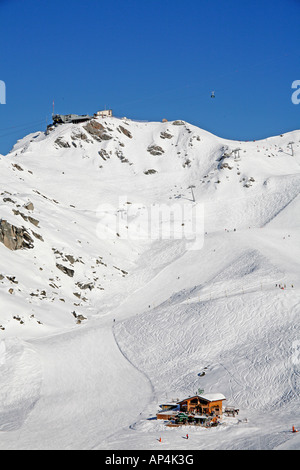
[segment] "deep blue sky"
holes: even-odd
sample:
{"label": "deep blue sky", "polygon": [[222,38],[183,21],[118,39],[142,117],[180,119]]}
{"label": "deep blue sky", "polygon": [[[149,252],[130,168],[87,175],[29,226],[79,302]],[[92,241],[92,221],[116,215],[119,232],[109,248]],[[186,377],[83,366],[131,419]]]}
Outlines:
{"label": "deep blue sky", "polygon": [[[44,129],[51,122],[52,102],[55,101],[55,112],[65,114],[69,113],[90,114],[105,107],[112,108],[115,115],[143,120],[182,119],[222,137],[246,140],[258,139],[300,128],[300,105],[294,105],[291,100],[293,80],[300,80],[300,0],[97,0],[0,0],[0,79],[6,83],[6,105],[0,105],[0,153],[6,154],[18,139],[31,132]],[[213,89],[216,95],[215,100],[209,97]]]}

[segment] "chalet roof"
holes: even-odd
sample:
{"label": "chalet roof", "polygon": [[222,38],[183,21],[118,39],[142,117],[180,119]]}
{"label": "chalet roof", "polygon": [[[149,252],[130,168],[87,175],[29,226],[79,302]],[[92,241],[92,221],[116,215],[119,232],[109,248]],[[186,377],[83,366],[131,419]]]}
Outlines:
{"label": "chalet roof", "polygon": [[160,411],[156,414],[158,415],[163,416],[176,416],[178,413],[178,411],[174,410],[166,410],[164,411]]}
{"label": "chalet roof", "polygon": [[164,402],[158,406],[161,406],[159,407],[166,406],[176,406],[178,405],[178,401],[171,401],[169,402]]}
{"label": "chalet roof", "polygon": [[210,393],[208,394],[200,395],[200,398],[204,399],[210,402],[215,401],[219,401],[226,400],[225,396],[223,394],[219,393]]}
{"label": "chalet roof", "polygon": [[186,398],[178,402],[179,404],[184,402],[187,401],[191,400],[195,398],[199,398],[208,402],[210,402],[226,400],[225,396],[223,394],[219,393],[207,393],[209,394],[196,395],[189,397]]}

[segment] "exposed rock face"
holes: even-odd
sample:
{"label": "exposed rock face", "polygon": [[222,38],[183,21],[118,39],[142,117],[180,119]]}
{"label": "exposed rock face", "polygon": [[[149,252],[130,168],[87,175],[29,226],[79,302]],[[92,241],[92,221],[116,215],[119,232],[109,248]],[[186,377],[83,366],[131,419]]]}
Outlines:
{"label": "exposed rock face", "polygon": [[5,220],[0,220],[0,242],[4,244],[7,248],[13,251],[20,249],[33,248],[33,241],[26,230],[26,229],[17,227],[9,223]]}
{"label": "exposed rock face", "polygon": [[94,287],[94,283],[91,282],[87,283],[77,282],[76,285],[81,289],[85,289],[83,290],[87,289],[92,290],[95,286]]}
{"label": "exposed rock face", "polygon": [[152,155],[161,155],[165,152],[164,151],[160,146],[156,145],[150,145],[147,150]]}
{"label": "exposed rock face", "polygon": [[77,132],[72,134],[71,137],[72,140],[87,140],[87,138],[86,134],[80,131]]}
{"label": "exposed rock face", "polygon": [[74,275],[74,270],[69,268],[67,268],[67,267],[57,263],[56,266],[59,269],[64,273],[68,275],[69,277],[73,277]]}
{"label": "exposed rock face", "polygon": [[130,138],[132,138],[131,132],[127,129],[126,129],[122,126],[121,125],[118,127],[118,131],[119,130],[125,135]]}
{"label": "exposed rock face", "polygon": [[55,145],[56,143],[58,147],[65,148],[70,148],[70,144],[63,139],[62,137],[58,137],[55,141]]}
{"label": "exposed rock face", "polygon": [[163,139],[170,139],[174,136],[170,134],[171,133],[165,132],[161,132],[160,137]]}
{"label": "exposed rock face", "polygon": [[172,123],[174,125],[185,125],[185,122],[181,120],[177,120]]}
{"label": "exposed rock face", "polygon": [[16,164],[13,164],[11,165],[19,171],[24,171],[22,167],[20,165]]}
{"label": "exposed rock face", "polygon": [[90,120],[84,127],[84,128],[94,139],[100,141],[113,139],[111,138],[113,137],[106,133],[106,130],[104,126],[98,122],[94,120]]}
{"label": "exposed rock face", "polygon": [[29,221],[31,223],[36,226],[38,226],[39,222],[39,221],[31,216],[28,216],[24,214],[18,210],[12,209],[14,210],[12,210],[15,215],[20,215],[25,221]]}
{"label": "exposed rock face", "polygon": [[34,206],[32,202],[28,202],[28,203],[24,205],[24,208],[28,210],[28,211],[32,211],[34,210]]}

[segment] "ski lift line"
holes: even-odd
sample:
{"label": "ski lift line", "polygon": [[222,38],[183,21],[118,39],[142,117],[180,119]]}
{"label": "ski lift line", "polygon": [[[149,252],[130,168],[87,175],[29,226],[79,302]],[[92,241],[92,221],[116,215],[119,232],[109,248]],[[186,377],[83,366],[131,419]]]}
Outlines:
{"label": "ski lift line", "polygon": [[183,87],[165,90],[161,92],[151,95],[149,95],[146,97],[134,100],[129,102],[125,102],[120,104],[118,102],[118,107],[137,103],[141,103],[147,100],[148,100],[162,96],[164,96],[168,93],[171,93],[181,91],[184,89],[188,89],[190,86],[191,85],[186,85]]}
{"label": "ski lift line", "polygon": [[[209,81],[207,78],[207,88],[201,81],[189,83],[184,86],[166,90],[160,92],[153,95],[149,95],[143,98],[131,101],[118,104],[119,107],[136,103],[141,103],[147,100],[162,96],[164,96],[168,93],[178,92],[196,86],[202,90],[205,86],[205,93],[203,89],[203,95],[207,96],[209,92]],[[233,71],[218,75],[218,81],[236,74],[244,70],[245,71],[253,69],[262,65],[274,62],[278,62],[279,58],[271,57],[271,58],[258,62],[254,64],[250,67],[240,67]],[[217,90],[220,91],[225,90],[230,88],[230,86],[225,87],[218,87]],[[284,56],[285,58],[290,56],[290,53],[286,53]],[[201,96],[198,93],[197,96]]]}
{"label": "ski lift line", "polygon": [[[131,101],[118,104],[119,107],[136,103],[142,103],[146,101],[157,97],[164,96],[168,93],[172,93],[184,90],[185,89],[190,89],[195,86],[196,86],[202,90],[205,85],[205,92],[203,91],[203,96],[207,96],[209,91],[208,92],[209,81],[207,78],[207,86],[200,82],[195,82],[187,84],[184,86],[166,90],[155,94],[149,95],[143,98],[137,99]],[[239,72],[243,70],[248,70],[260,66],[265,63],[271,63],[269,62],[279,61],[278,57],[274,58],[272,57],[267,60],[261,61],[255,64],[251,67],[245,67],[239,68],[232,72],[225,73],[218,76],[218,80],[234,75]],[[16,129],[16,130],[24,128],[27,129],[29,125],[37,124],[46,122],[44,118],[37,121],[33,121],[28,123],[25,127],[22,125],[13,126],[5,128],[0,128],[0,137],[4,137],[8,135],[12,135],[14,133],[6,134],[1,134],[1,131],[11,130]],[[225,87],[217,87],[218,92],[223,91],[230,88],[230,86]],[[211,97],[215,97],[215,91],[211,92]],[[288,57],[292,54],[286,53],[283,57]],[[202,96],[202,92],[201,94],[196,93],[198,97]],[[48,119],[48,115],[46,118]]]}
{"label": "ski lift line", "polygon": [[42,118],[44,119],[41,119],[34,121],[29,122],[25,124],[16,125],[5,128],[0,128],[0,132],[3,131],[9,130],[11,129],[15,129],[23,127],[28,127],[29,125],[36,124],[43,122],[45,122],[46,117]]}
{"label": "ski lift line", "polygon": [[[0,134],[0,138],[8,136],[18,134],[16,133],[21,133],[26,132],[32,130],[32,126],[27,126],[29,127],[18,129],[17,129],[8,133],[4,134]],[[30,133],[38,132],[40,131],[34,131]]]}
{"label": "ski lift line", "polygon": [[[194,82],[179,88],[170,89],[151,95],[145,97],[120,104],[118,102],[118,107],[138,103],[142,103],[146,101],[157,97],[164,96],[168,93],[172,93],[180,91],[184,89],[190,89],[195,86],[196,86],[202,90],[205,85],[205,92],[201,93],[197,93],[197,97],[200,98],[200,96],[208,96],[208,86],[200,83],[200,87],[198,82]],[[0,138],[15,134],[20,131],[30,129],[29,125],[39,124],[45,122],[45,118],[38,121],[33,121],[29,123],[25,127],[21,125],[13,126],[5,128],[0,128]],[[229,72],[218,76],[218,80],[222,80],[224,78],[237,73],[243,70],[249,70],[249,67],[244,67],[235,70],[234,72]],[[262,65],[262,64],[277,61],[279,60],[278,57],[274,58],[272,57],[267,60],[261,61],[253,65],[251,68],[255,68]],[[217,87],[218,92],[223,91],[230,88],[230,86],[225,87]],[[14,129],[16,130],[9,133],[1,134],[1,131],[10,130]],[[211,98],[215,98],[215,91],[210,92]],[[292,54],[287,53],[283,57],[288,57]]]}
{"label": "ski lift line", "polygon": [[[12,135],[14,135],[20,133],[27,132],[29,131],[30,133],[41,132],[43,131],[32,131],[32,126],[28,126],[26,127],[20,128],[4,134],[0,134],[0,138],[6,137]],[[39,124],[42,124],[42,120],[41,123]]]}
{"label": "ski lift line", "polygon": [[[158,98],[167,94],[171,94],[177,92],[181,92],[184,90],[189,90],[196,85],[199,89],[199,87],[204,90],[201,94],[193,95],[198,97],[202,95],[206,97],[209,91],[209,81],[207,78],[207,86],[198,82],[194,82],[190,84],[185,84],[187,85],[171,89],[165,90],[161,92],[142,98],[127,102],[124,102],[120,104],[118,102],[118,107],[120,107],[133,104],[142,103],[148,100],[155,99],[153,98]],[[219,77],[219,79],[222,79],[225,75]],[[205,92],[204,89],[204,85],[205,87]],[[220,90],[220,88],[217,89]]]}
{"label": "ski lift line", "polygon": [[[181,91],[184,89],[189,89],[192,87],[197,85],[199,89],[199,82],[193,82],[192,84],[188,84],[182,87],[177,87],[173,89],[169,89],[146,97],[119,104],[117,106],[123,106],[132,104],[137,103],[141,103],[147,100],[162,96],[171,93]],[[28,123],[25,128],[23,125],[12,126],[5,128],[0,128],[0,137],[5,137],[9,135],[13,135],[15,132],[5,134],[1,134],[1,131],[11,130],[15,129],[17,130],[28,129],[30,125],[37,124],[45,122],[45,118],[44,118],[37,121],[33,121]],[[234,75],[242,70],[249,70],[249,67],[237,68],[234,72],[229,72],[218,76],[218,80],[222,80],[224,78],[234,74]],[[279,60],[278,57],[274,58],[272,57],[267,60],[261,61],[253,65],[251,69],[266,63],[274,62]],[[206,88],[205,92],[203,91],[203,95],[207,96],[208,92],[208,86],[200,83],[200,89]],[[226,87],[218,87],[217,90],[221,91],[231,88],[228,86]],[[211,98],[215,98],[215,91],[211,92]],[[292,54],[286,53],[283,57],[288,57]],[[200,97],[202,94],[201,95],[197,94]]]}
{"label": "ski lift line", "polygon": [[[257,67],[261,66],[264,64],[272,63],[274,62],[278,62],[279,58],[278,57],[274,58],[275,57],[270,57],[270,58],[256,63],[254,64],[250,67],[245,66],[236,68],[234,71],[218,76],[218,80],[220,78],[228,77],[226,76],[234,75],[239,72],[244,71],[246,71],[254,69]],[[291,54],[292,53],[287,53],[282,57],[286,58],[290,56]]]}
{"label": "ski lift line", "polygon": [[[33,125],[26,125],[28,126],[24,126],[17,129],[12,130],[8,133],[13,133],[21,131],[24,129],[32,128]],[[0,133],[0,136],[5,135],[7,135],[7,133],[4,134]],[[41,120],[40,125],[42,122]],[[38,124],[40,123],[35,123]],[[35,132],[34,130],[33,133]]]}
{"label": "ski lift line", "polygon": [[[242,71],[246,71],[254,69],[265,64],[276,62],[278,62],[279,58],[270,57],[270,58],[263,61],[258,62],[254,64],[250,67],[244,66],[245,67],[240,67],[231,72],[218,76],[218,80],[222,79],[231,75],[234,75]],[[224,90],[230,88],[228,87],[219,87],[216,89],[220,90]],[[282,57],[286,58],[291,56],[291,53],[287,53]]]}

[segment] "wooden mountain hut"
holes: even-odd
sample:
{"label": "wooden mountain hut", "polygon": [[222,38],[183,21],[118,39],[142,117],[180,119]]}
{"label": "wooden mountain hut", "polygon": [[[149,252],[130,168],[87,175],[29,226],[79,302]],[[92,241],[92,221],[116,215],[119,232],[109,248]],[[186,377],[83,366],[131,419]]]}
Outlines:
{"label": "wooden mountain hut", "polygon": [[187,413],[196,413],[202,415],[221,416],[222,414],[223,401],[226,400],[225,396],[219,393],[211,393],[213,394],[197,395],[187,398],[177,403],[180,405],[180,411]]}

